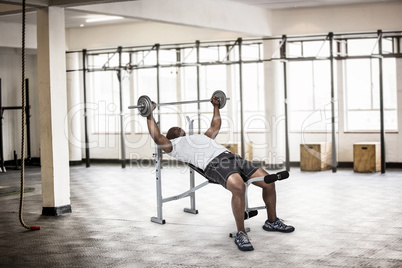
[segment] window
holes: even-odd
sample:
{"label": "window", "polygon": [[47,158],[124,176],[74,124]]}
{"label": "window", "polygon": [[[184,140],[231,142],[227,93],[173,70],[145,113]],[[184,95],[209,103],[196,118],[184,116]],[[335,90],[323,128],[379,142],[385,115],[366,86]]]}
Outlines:
{"label": "window", "polygon": [[[197,100],[197,67],[193,66],[187,67],[180,67],[180,89],[181,89],[179,93],[182,101],[189,100]],[[194,120],[194,133],[198,132],[198,104],[194,104],[190,105],[181,105],[180,112],[181,110],[183,114],[180,121],[187,120],[184,118],[187,116],[192,120]],[[187,121],[184,123],[183,121],[183,125],[187,125]]]}
{"label": "window", "polygon": [[[379,87],[379,64],[378,59],[351,59],[346,61],[346,90],[345,95],[346,101],[345,105],[346,113],[345,127],[346,131],[380,131],[380,110]],[[384,126],[387,131],[397,131],[396,78],[396,64],[395,59],[383,59],[383,79],[384,109]]]}
{"label": "window", "polygon": [[244,114],[243,118],[247,125],[243,127],[245,127],[245,131],[256,132],[266,131],[265,121],[260,118],[265,118],[265,114],[264,109],[265,109],[264,90],[263,67],[261,63],[253,63],[251,64],[243,64],[243,109]]}
{"label": "window", "polygon": [[331,102],[330,62],[326,60],[321,61],[306,61],[290,62],[288,71],[289,75],[288,82],[289,110],[289,120],[290,130],[298,132],[321,131],[329,131],[330,124]]}
{"label": "window", "polygon": [[287,43],[287,56],[290,57],[328,57],[330,53],[329,48],[329,44],[328,40],[324,40],[320,41],[291,41]]}
{"label": "window", "polygon": [[[92,68],[96,68],[99,70],[87,74],[89,78],[88,83],[92,89],[90,99],[93,104],[93,109],[91,109],[93,117],[92,123],[92,129],[93,133],[97,133],[109,134],[120,133],[120,92],[118,72],[117,70],[109,70],[106,68],[112,68],[115,66],[119,66],[119,57],[118,53],[110,53],[93,56],[95,57],[89,57],[89,63]],[[127,108],[129,105],[130,97],[129,82],[130,78],[126,71],[122,71],[121,74],[123,102],[123,112],[128,113]],[[121,58],[123,62],[128,62],[128,54]],[[125,128],[125,132],[130,132],[131,128],[129,124]]]}
{"label": "window", "polygon": [[[242,65],[243,79],[243,116],[245,132],[259,132],[266,131],[266,121],[261,119],[265,118],[265,107],[264,92],[263,63],[245,63]],[[255,61],[262,58],[261,44],[244,44],[242,47],[242,61]],[[238,111],[239,115],[240,118],[240,111]]]}
{"label": "window", "polygon": [[[122,52],[122,63],[124,67],[128,63],[136,68],[131,71],[123,70],[121,79],[123,90],[123,111],[125,115],[125,128],[127,132],[132,130],[136,133],[147,133],[146,121],[142,118],[137,109],[127,110],[127,106],[137,104],[138,98],[143,95],[149,96],[153,101],[162,103],[195,100],[199,97],[200,100],[210,99],[214,91],[223,90],[232,101],[227,102],[225,110],[221,110],[222,120],[221,132],[240,133],[240,111],[238,103],[239,97],[239,63],[239,46],[231,44],[200,46],[199,55],[201,64],[197,66],[197,48],[160,48],[159,53],[159,60],[155,49],[136,51]],[[90,82],[91,93],[93,102],[101,103],[99,111],[94,112],[94,132],[99,134],[120,133],[120,93],[118,72],[119,62],[119,53],[111,52],[91,56],[91,68],[95,68],[99,71],[89,73],[91,77]],[[257,61],[261,58],[261,44],[243,44],[242,55],[244,61],[254,61],[243,64],[243,94],[244,122],[257,115],[260,119],[264,114],[263,64]],[[156,118],[160,118],[160,129],[165,134],[172,125],[187,126],[187,116],[194,120],[194,130],[204,132],[209,128],[213,110],[210,102],[203,102],[198,104],[161,106],[154,114]],[[255,120],[248,124],[253,131],[264,131],[265,126],[261,120]],[[160,65],[159,72],[159,92],[157,91],[158,85],[156,64],[158,60]],[[235,118],[228,118],[229,112]],[[221,62],[233,62],[230,64],[225,64]],[[199,77],[196,76],[199,68]],[[197,82],[200,86],[198,92]]]}
{"label": "window", "polygon": [[[202,66],[200,72],[200,99],[210,99],[214,91],[218,90],[222,90],[227,94],[227,65],[208,65],[206,66]],[[211,104],[208,102],[200,103],[201,120],[200,125],[201,132],[205,132],[209,128],[213,110]],[[225,122],[222,122],[222,130],[226,129],[227,131],[227,126]],[[194,129],[198,129],[198,123],[196,120],[194,123]],[[221,115],[223,116],[223,111],[221,111]]]}
{"label": "window", "polygon": [[[160,68],[159,95],[160,97],[159,102],[163,103],[180,101],[179,99],[178,92],[180,81],[178,81],[180,68],[174,67],[167,67],[165,68]],[[159,112],[160,110],[160,128],[161,132],[167,132],[171,126],[179,126],[183,125],[179,121],[178,114],[181,108],[176,105],[174,106],[161,106]],[[156,76],[154,79],[156,80]]]}
{"label": "window", "polygon": [[354,56],[367,55],[378,54],[377,39],[350,39],[352,40],[347,40],[347,51],[349,56]]}

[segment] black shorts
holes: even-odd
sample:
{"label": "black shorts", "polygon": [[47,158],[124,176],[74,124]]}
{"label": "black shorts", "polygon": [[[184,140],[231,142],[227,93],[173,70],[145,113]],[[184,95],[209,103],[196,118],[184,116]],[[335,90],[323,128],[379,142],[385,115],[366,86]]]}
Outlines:
{"label": "black shorts", "polygon": [[247,180],[253,173],[257,171],[258,167],[251,162],[244,159],[238,155],[233,154],[229,152],[224,152],[212,160],[207,166],[204,171],[207,179],[220,184],[226,188],[226,182],[230,175],[237,173],[243,178],[243,181],[247,181]]}

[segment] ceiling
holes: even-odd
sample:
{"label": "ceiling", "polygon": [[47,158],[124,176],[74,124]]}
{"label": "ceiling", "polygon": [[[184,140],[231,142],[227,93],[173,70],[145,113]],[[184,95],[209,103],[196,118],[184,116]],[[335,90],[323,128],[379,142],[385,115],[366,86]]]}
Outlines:
{"label": "ceiling", "polygon": [[[315,7],[341,5],[376,3],[398,2],[402,2],[402,0],[225,0],[228,1],[239,2],[245,4],[268,9],[289,9],[307,7]],[[91,4],[109,2],[120,2],[122,1],[104,0],[75,0],[71,1],[59,0],[49,0],[50,5],[62,6],[66,6],[66,10],[65,15],[67,28],[78,27],[86,25],[87,26],[86,20],[99,15],[70,10],[68,7],[83,4]],[[0,21],[5,22],[20,22],[21,18],[20,11],[21,9],[19,0],[0,0]],[[27,7],[26,23],[30,24],[36,24],[36,13],[33,7]],[[121,20],[91,23],[90,25],[96,25],[129,22],[136,21],[133,19],[129,19],[125,18]],[[27,3],[33,6],[43,6],[46,1],[42,0],[27,0]]]}
{"label": "ceiling", "polygon": [[401,2],[401,0],[229,0],[239,2],[246,4],[260,7],[270,9],[298,8],[303,7],[318,7],[325,6],[344,5],[359,4],[376,3],[397,2]]}

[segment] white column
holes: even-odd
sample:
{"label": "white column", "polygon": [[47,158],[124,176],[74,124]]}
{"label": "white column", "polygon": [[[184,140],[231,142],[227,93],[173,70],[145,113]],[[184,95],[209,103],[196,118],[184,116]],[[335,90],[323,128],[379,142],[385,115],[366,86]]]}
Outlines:
{"label": "white column", "polygon": [[[265,97],[265,106],[267,125],[270,129],[267,129],[267,144],[266,148],[267,152],[265,161],[271,168],[276,169],[281,168],[284,164],[286,160],[285,135],[285,123],[284,100],[283,81],[282,64],[278,61],[264,62],[264,75]],[[274,57],[279,57],[278,47],[279,47],[279,42],[269,41],[264,41],[264,58],[271,58],[275,52],[278,52],[276,56]]]}
{"label": "white column", "polygon": [[66,71],[65,42],[64,8],[56,7],[37,8],[38,72],[39,108],[41,159],[42,192],[43,204],[42,215],[59,215],[67,213],[71,213],[70,196],[70,181],[68,140],[65,134],[65,130],[67,126],[65,118],[67,114]]}
{"label": "white column", "polygon": [[[398,124],[397,126],[399,130],[398,133],[398,137],[397,140],[402,141],[402,131],[399,131],[402,127],[402,59],[398,58],[396,60],[396,76],[397,82],[396,80],[397,86],[397,110]],[[402,142],[399,142],[398,142],[398,146],[394,146],[389,143],[390,147],[392,148],[387,148],[388,152],[396,152],[392,156],[388,158],[390,162],[402,162]],[[402,45],[402,41],[401,44],[399,45]]]}
{"label": "white column", "polygon": [[[81,99],[80,84],[80,71],[67,72],[67,92],[68,116],[66,117],[68,128],[69,152],[69,156],[70,164],[75,165],[81,164],[82,160],[82,145],[86,142],[82,139],[81,128],[81,122],[83,107]],[[79,62],[80,54],[78,53],[70,53],[66,55],[67,65],[67,70],[78,70],[80,66]]]}

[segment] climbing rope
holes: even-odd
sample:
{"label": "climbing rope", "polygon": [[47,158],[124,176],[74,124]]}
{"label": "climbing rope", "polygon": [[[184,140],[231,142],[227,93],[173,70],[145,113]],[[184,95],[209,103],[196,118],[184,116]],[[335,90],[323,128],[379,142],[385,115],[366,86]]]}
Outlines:
{"label": "climbing rope", "polygon": [[20,222],[23,227],[27,229],[34,230],[39,230],[41,226],[30,226],[26,224],[23,219],[23,210],[24,188],[25,166],[25,132],[26,110],[25,79],[25,24],[26,7],[25,0],[23,0],[22,3],[22,102],[21,131],[21,177],[20,175],[21,180],[20,195],[19,218]]}

